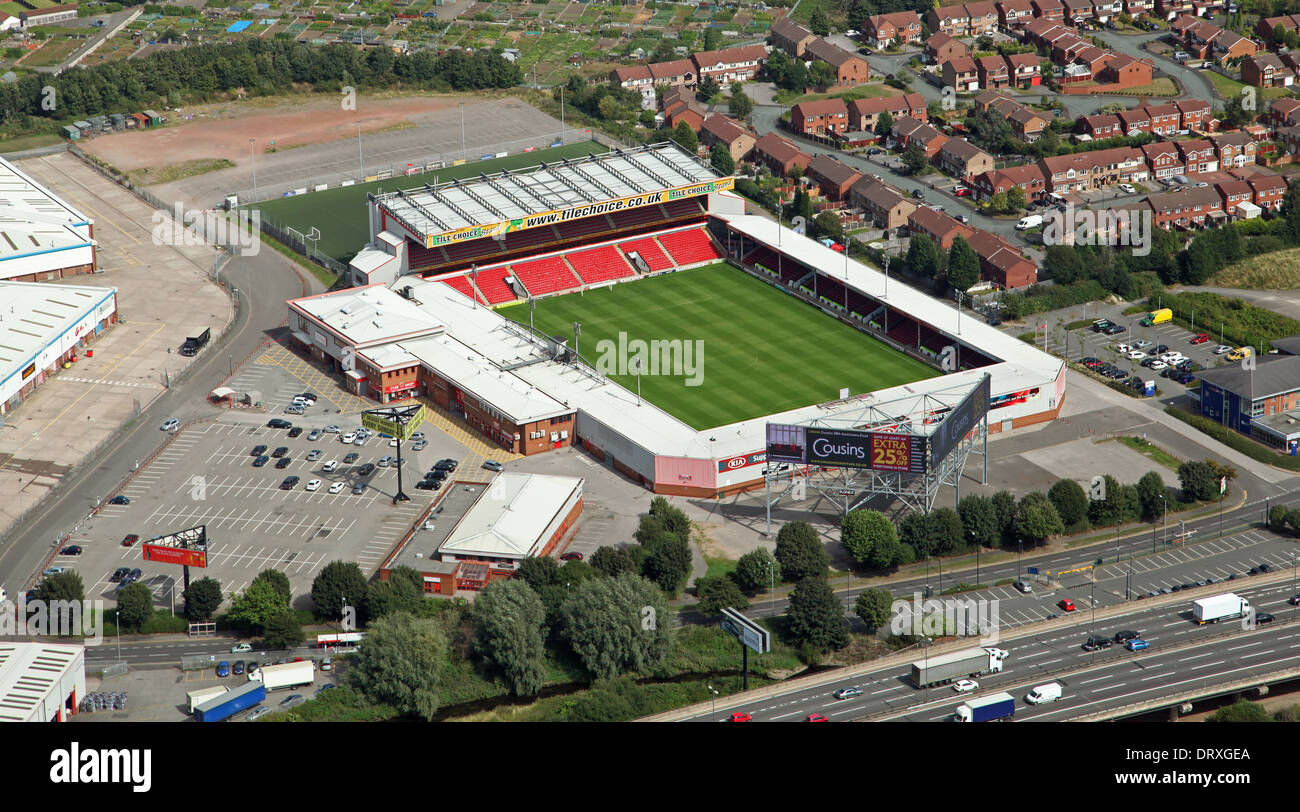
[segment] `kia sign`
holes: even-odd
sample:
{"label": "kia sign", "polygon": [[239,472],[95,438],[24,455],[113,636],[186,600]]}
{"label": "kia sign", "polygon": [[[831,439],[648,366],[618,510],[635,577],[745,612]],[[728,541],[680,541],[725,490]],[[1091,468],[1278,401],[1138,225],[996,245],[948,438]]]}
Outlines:
{"label": "kia sign", "polygon": [[157,545],[146,542],[142,546],[142,555],[144,560],[154,562],[206,568],[206,550],[200,549],[188,549],[176,547]]}
{"label": "kia sign", "polygon": [[717,469],[719,473],[742,468],[766,462],[767,458],[767,451],[761,451],[717,461]]}

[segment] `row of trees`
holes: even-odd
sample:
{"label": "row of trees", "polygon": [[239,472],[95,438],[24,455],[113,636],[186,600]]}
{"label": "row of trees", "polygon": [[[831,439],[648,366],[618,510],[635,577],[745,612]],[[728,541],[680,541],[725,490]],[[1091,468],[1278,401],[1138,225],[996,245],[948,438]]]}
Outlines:
{"label": "row of trees", "polygon": [[923,234],[916,234],[911,238],[906,260],[911,271],[927,279],[934,280],[936,289],[956,289],[964,292],[980,280],[979,256],[964,238],[956,236],[946,256],[941,246]]}
{"label": "row of trees", "polygon": [[[425,50],[400,56],[385,48],[366,51],[342,43],[317,48],[292,41],[245,38],[230,44],[211,44],[159,52],[138,60],[121,60],[55,75],[29,74],[12,83],[0,83],[0,126],[32,124],[29,118],[68,120],[99,114],[137,111],[163,101],[173,104],[202,101],[239,88],[253,95],[277,95],[304,85],[331,91],[347,86],[364,89],[400,86],[461,90],[514,87],[523,80],[519,67],[493,52],[480,50],[471,55],[457,50],[439,55]],[[48,86],[54,89],[53,97],[43,89]]]}

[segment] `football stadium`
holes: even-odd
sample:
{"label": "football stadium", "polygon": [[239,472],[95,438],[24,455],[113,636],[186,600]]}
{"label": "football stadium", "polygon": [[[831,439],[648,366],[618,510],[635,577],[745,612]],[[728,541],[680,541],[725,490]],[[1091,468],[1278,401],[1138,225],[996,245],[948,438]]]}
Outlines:
{"label": "football stadium", "polygon": [[744,214],[744,201],[730,190],[734,182],[670,142],[567,159],[524,169],[367,196],[370,240],[350,262],[350,289],[289,301],[291,334],[300,347],[344,375],[350,390],[385,403],[419,396],[456,415],[495,444],[523,456],[574,445],[654,492],[710,497],[769,485],[769,470],[815,470],[855,467],[880,480],[941,472],[957,485],[951,456],[960,443],[969,452],[972,438],[1054,419],[1064,404],[1064,363],[972,316],[766,218]]}

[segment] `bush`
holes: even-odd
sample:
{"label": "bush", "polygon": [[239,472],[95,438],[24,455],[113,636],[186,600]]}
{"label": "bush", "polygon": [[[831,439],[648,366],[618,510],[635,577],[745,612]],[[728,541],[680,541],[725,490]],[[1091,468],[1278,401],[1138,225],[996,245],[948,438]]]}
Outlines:
{"label": "bush", "polygon": [[1213,420],[1172,406],[1165,408],[1165,413],[1182,421],[1213,437],[1228,446],[1249,456],[1258,461],[1291,471],[1300,471],[1300,458],[1281,454],[1256,442],[1234,430],[1221,425]]}

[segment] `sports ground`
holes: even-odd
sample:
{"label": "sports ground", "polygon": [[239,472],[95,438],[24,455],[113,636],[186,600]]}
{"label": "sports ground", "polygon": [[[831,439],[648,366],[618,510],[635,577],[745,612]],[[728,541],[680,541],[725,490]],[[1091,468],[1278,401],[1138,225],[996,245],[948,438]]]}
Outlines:
{"label": "sports ground", "polygon": [[[620,331],[627,341],[680,340],[702,342],[697,374],[692,377],[684,366],[675,374],[641,375],[641,396],[698,430],[837,399],[845,386],[855,395],[937,376],[940,372],[724,263],[707,266],[579,293],[536,300],[532,323],[539,331],[573,340],[573,322],[582,323],[578,348],[585,359],[600,366],[603,352],[618,346]],[[530,320],[528,303],[500,308],[501,315],[527,325]],[[608,373],[612,379],[633,392],[637,391],[636,375]],[[695,378],[700,385],[687,386]]]}
{"label": "sports ground", "polygon": [[257,208],[265,220],[281,227],[289,226],[305,234],[314,227],[321,233],[316,247],[323,253],[346,263],[370,238],[367,211],[367,193],[388,192],[457,179],[478,179],[479,174],[536,167],[541,163],[607,152],[608,148],[594,141],[585,142],[484,160],[472,161],[432,172],[369,182],[261,202],[248,208]]}

